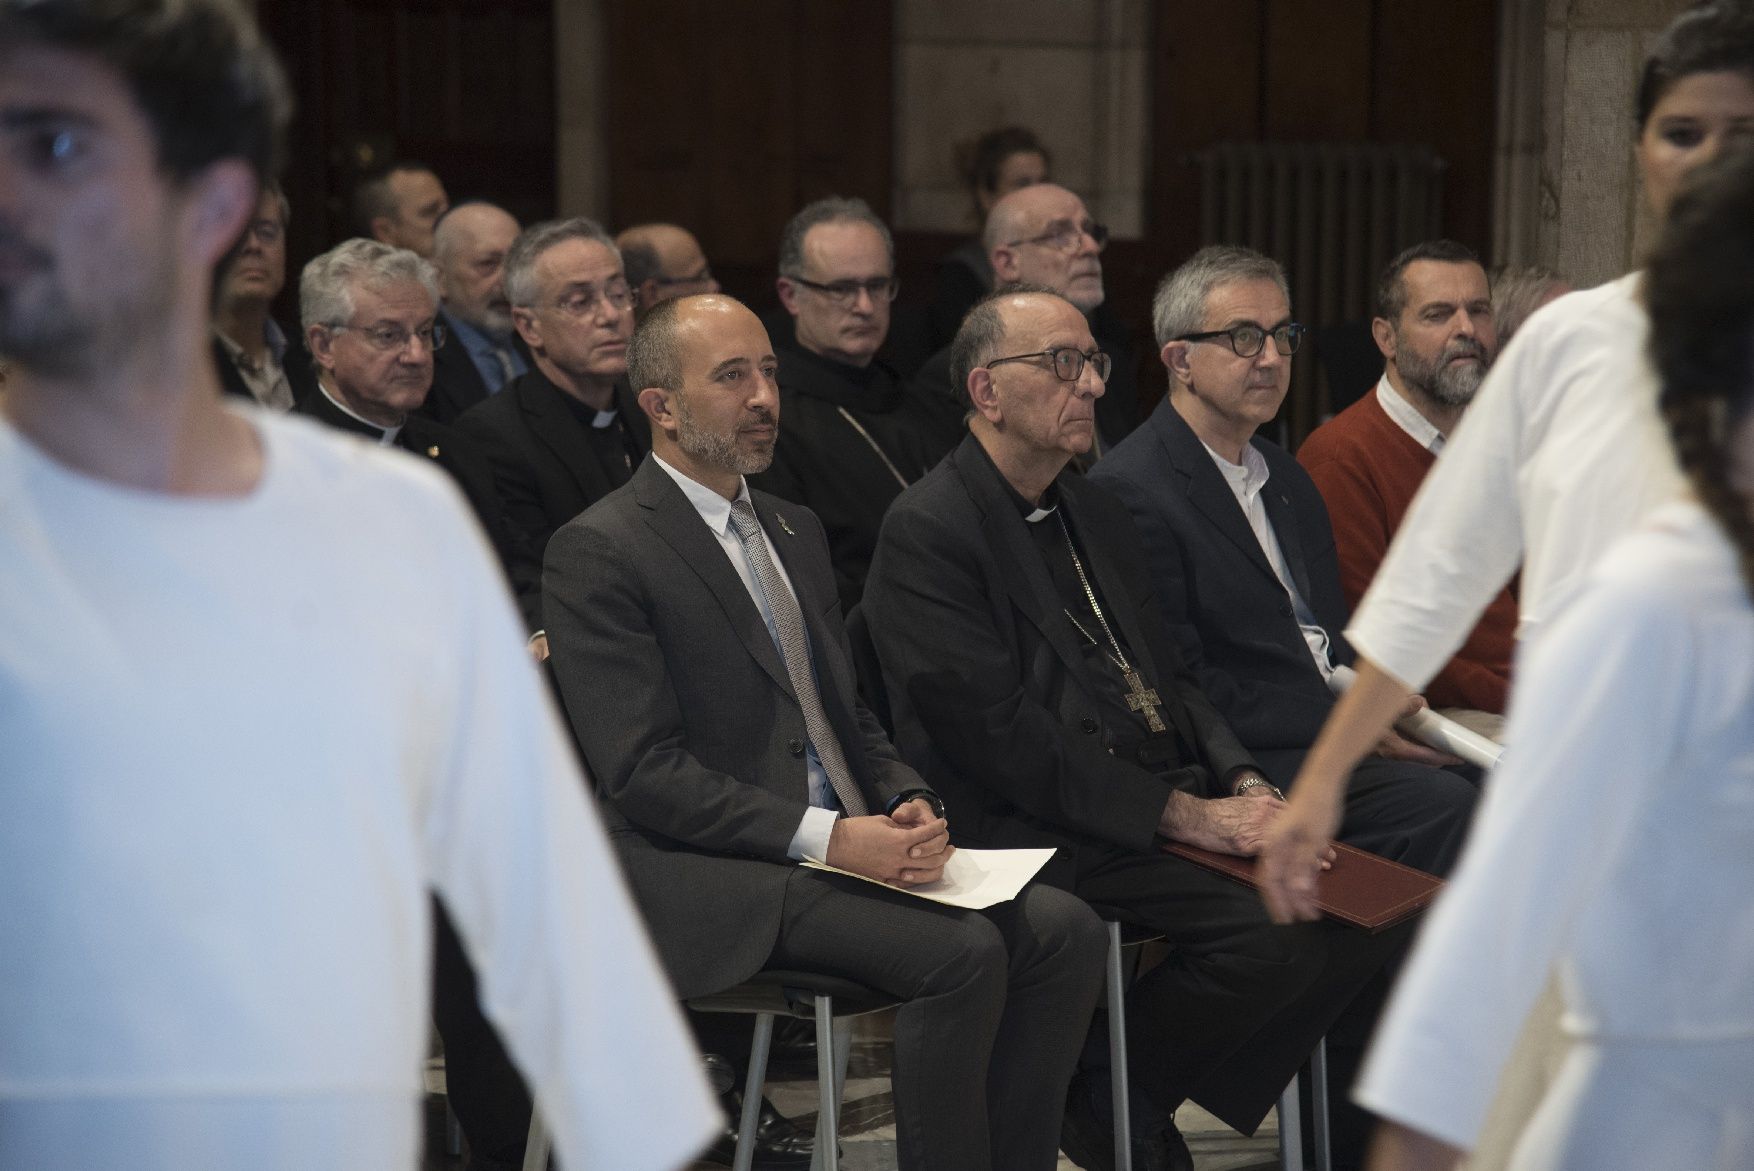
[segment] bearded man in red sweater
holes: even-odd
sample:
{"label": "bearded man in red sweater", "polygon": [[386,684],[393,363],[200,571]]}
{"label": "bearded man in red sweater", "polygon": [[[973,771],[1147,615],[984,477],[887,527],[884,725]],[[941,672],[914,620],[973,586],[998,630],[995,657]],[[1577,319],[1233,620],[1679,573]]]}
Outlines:
{"label": "bearded man in red sweater", "polygon": [[[1374,390],[1308,436],[1297,457],[1316,484],[1331,515],[1344,594],[1354,610],[1367,589],[1417,491],[1476,392],[1498,348],[1488,278],[1475,253],[1459,243],[1441,239],[1412,246],[1391,261],[1379,282],[1373,336],[1385,359],[1385,373]],[[1432,680],[1425,693],[1433,707],[1494,739],[1501,732],[1518,613],[1514,581],[1496,597],[1449,664]]]}

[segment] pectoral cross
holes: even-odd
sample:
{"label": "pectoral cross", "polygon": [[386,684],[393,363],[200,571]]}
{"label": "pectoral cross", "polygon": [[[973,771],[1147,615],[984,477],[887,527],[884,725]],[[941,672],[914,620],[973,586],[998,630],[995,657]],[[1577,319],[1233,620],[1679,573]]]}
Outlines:
{"label": "pectoral cross", "polygon": [[1145,687],[1139,671],[1127,671],[1123,673],[1128,689],[1128,693],[1125,698],[1129,710],[1136,712],[1143,711],[1150,731],[1154,733],[1162,733],[1168,730],[1157,709],[1163,704],[1156,689]]}

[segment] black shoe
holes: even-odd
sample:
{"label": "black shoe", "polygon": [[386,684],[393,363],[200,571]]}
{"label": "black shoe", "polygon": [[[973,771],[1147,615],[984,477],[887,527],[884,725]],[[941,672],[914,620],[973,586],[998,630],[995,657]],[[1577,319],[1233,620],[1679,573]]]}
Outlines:
{"label": "black shoe", "polygon": [[775,1023],[772,1035],[768,1066],[770,1076],[775,1072],[815,1075],[817,1071],[818,1050],[814,1019],[781,1016]]}
{"label": "black shoe", "polygon": [[1190,1150],[1176,1126],[1171,1122],[1166,1129],[1157,1135],[1142,1139],[1135,1136],[1132,1143],[1134,1171],[1194,1171],[1194,1164]]}
{"label": "black shoe", "polygon": [[[814,1135],[800,1131],[789,1119],[782,1116],[764,1097],[758,1117],[753,1167],[758,1171],[808,1171],[812,1158]],[[742,1109],[741,1092],[731,1091],[720,1095],[720,1103],[728,1119],[724,1131],[701,1158],[706,1162],[727,1166],[733,1165],[738,1136],[737,1131]]]}
{"label": "black shoe", "polygon": [[1061,1150],[1069,1160],[1085,1171],[1114,1171],[1115,1155],[1112,1122],[1099,1116],[1083,1079],[1075,1076],[1069,1087],[1061,1134]]}

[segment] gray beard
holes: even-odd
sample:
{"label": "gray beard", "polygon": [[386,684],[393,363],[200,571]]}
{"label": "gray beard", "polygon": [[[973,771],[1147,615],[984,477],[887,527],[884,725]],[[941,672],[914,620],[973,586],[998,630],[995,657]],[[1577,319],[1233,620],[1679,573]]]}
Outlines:
{"label": "gray beard", "polygon": [[684,453],[706,465],[739,475],[753,475],[767,470],[773,459],[773,447],[746,453],[740,451],[733,436],[716,434],[698,426],[688,406],[685,393],[677,393],[674,399],[678,424],[677,444]]}
{"label": "gray beard", "polygon": [[1454,365],[1449,360],[1464,350],[1447,349],[1430,365],[1418,359],[1409,360],[1406,356],[1397,358],[1397,367],[1403,380],[1408,386],[1437,403],[1449,407],[1465,407],[1471,402],[1483,380],[1488,364],[1483,349],[1475,351],[1482,361],[1471,365]]}

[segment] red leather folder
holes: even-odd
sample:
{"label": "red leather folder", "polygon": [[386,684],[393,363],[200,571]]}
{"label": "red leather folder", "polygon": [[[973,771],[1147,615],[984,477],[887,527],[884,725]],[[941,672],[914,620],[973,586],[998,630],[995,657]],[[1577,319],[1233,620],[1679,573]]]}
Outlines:
{"label": "red leather folder", "polygon": [[[1427,907],[1444,885],[1441,879],[1388,859],[1336,842],[1333,867],[1317,876],[1316,905],[1325,915],[1374,934],[1402,923]],[[1210,851],[1181,843],[1169,843],[1166,850],[1205,869],[1258,890],[1255,859]]]}

